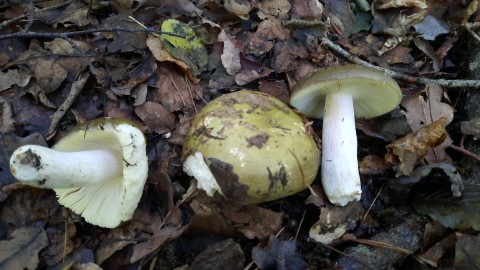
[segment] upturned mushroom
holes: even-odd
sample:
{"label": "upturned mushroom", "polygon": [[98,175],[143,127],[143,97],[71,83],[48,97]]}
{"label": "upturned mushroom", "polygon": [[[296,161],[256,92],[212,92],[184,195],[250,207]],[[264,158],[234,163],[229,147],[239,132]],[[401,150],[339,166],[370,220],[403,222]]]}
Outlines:
{"label": "upturned mushroom", "polygon": [[372,118],[386,113],[397,107],[402,98],[401,90],[395,80],[376,70],[358,65],[346,65],[322,69],[301,80],[293,87],[290,104],[307,116],[312,118],[323,119],[322,156],[321,174],[324,191],[331,202],[342,206],[354,200],[359,200],[361,195],[361,183],[358,169],[357,152],[357,138],[355,128],[355,118]]}
{"label": "upturned mushroom", "polygon": [[250,204],[269,201],[289,196],[307,188],[314,180],[319,166],[320,156],[320,151],[314,138],[315,134],[305,119],[298,114],[283,102],[269,95],[258,92],[242,90],[232,93],[223,95],[209,103],[195,117],[188,133],[182,150],[183,168],[186,173],[194,177],[197,181],[197,186],[211,196],[217,193],[238,204]]}
{"label": "upturned mushroom", "polygon": [[145,142],[142,132],[127,120],[104,118],[91,121],[77,127],[54,145],[52,149],[36,145],[27,145],[19,147],[12,155],[10,161],[10,169],[15,178],[24,184],[40,188],[54,189],[60,203],[80,215],[88,222],[101,227],[112,228],[116,227],[122,222],[131,219],[140,199],[147,176],[148,170]]}

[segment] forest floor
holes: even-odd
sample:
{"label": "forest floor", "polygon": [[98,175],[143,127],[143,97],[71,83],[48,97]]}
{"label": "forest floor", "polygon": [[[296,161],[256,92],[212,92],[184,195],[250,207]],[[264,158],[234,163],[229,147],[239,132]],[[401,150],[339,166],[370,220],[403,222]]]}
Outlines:
{"label": "forest floor", "polygon": [[[218,1],[196,0],[89,0],[36,0],[24,1],[6,0],[0,6],[0,269],[387,269],[480,269],[480,213],[480,144],[475,140],[480,134],[480,38],[476,33],[480,20],[478,1],[390,0],[310,0]],[[379,70],[397,81],[402,91],[402,103],[388,114],[372,119],[359,119],[356,123],[359,168],[362,187],[361,199],[342,207],[330,203],[324,194],[319,173],[309,188],[285,198],[258,204],[233,206],[219,196],[209,198],[203,191],[190,188],[195,181],[182,171],[182,146],[193,118],[208,103],[218,97],[242,89],[266,93],[288,103],[294,83],[321,69],[351,63]],[[132,218],[115,228],[103,228],[93,225],[58,202],[54,190],[30,187],[16,181],[9,169],[10,156],[19,146],[30,144],[53,146],[77,125],[102,117],[127,118],[146,135],[149,170],[143,194]],[[310,119],[315,136],[322,137],[322,120]]]}

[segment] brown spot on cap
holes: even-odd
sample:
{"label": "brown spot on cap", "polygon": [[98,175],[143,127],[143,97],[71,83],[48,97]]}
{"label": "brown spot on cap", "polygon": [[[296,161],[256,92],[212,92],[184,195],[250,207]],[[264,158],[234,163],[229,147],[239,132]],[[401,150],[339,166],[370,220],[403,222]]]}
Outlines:
{"label": "brown spot on cap", "polygon": [[267,134],[259,134],[257,135],[256,135],[246,139],[248,143],[248,147],[255,146],[260,149],[268,140],[269,139],[269,135]]}
{"label": "brown spot on cap", "polygon": [[210,163],[209,168],[217,181],[225,197],[230,200],[240,203],[246,201],[249,197],[247,190],[250,188],[248,186],[239,182],[239,177],[233,171],[233,166],[230,164],[222,161],[215,158],[209,158]]}

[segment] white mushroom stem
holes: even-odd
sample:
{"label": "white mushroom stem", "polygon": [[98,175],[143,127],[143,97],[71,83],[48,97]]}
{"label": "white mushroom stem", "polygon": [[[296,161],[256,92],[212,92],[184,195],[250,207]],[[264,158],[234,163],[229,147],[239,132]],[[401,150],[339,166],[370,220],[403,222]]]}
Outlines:
{"label": "white mushroom stem", "polygon": [[37,187],[55,189],[90,186],[98,184],[122,173],[122,158],[117,154],[111,151],[103,150],[94,150],[75,152],[63,152],[36,145],[27,145],[19,148],[13,153],[10,162],[10,169],[13,175],[20,181],[25,184]]}
{"label": "white mushroom stem", "polygon": [[325,109],[323,117],[322,154],[322,182],[324,190],[327,196],[332,203],[343,206],[352,201],[360,199],[361,191],[361,186],[358,168],[357,151],[357,142],[352,94],[343,92],[336,92],[327,95],[325,101]]}

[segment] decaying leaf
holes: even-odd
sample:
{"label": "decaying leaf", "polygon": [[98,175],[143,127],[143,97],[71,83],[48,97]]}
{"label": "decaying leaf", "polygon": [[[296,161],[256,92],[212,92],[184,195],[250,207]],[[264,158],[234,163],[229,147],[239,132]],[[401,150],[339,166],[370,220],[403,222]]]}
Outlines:
{"label": "decaying leaf", "polygon": [[48,241],[47,236],[43,228],[34,226],[32,227],[27,227],[19,228],[12,233],[10,240],[4,240],[0,241],[0,268],[5,269],[37,269],[39,263],[38,254],[41,249],[48,245]]}
{"label": "decaying leaf", "polygon": [[0,72],[0,92],[1,92],[8,89],[13,85],[19,85],[17,86],[23,87],[27,85],[30,80],[32,76],[28,73],[17,69],[12,69],[5,72]]}
{"label": "decaying leaf", "polygon": [[415,7],[419,8],[424,9],[428,7],[425,0],[382,0],[377,3],[379,9],[397,8],[402,7]]}
{"label": "decaying leaf", "polygon": [[476,269],[480,268],[480,235],[475,236],[463,234],[457,232],[456,234],[457,240],[455,248],[455,254],[454,269]]}
{"label": "decaying leaf", "polygon": [[135,108],[135,113],[143,120],[144,124],[148,126],[150,130],[155,132],[159,134],[162,134],[169,131],[174,128],[175,122],[175,116],[164,108],[161,104],[154,102],[149,101]]}
{"label": "decaying leaf", "polygon": [[479,139],[480,137],[480,118],[475,118],[468,121],[463,121],[459,124],[461,124],[461,132],[465,135],[472,135],[476,138],[474,139]]}
{"label": "decaying leaf", "polygon": [[174,63],[181,68],[192,82],[198,83],[199,79],[194,76],[192,69],[188,64],[181,60],[177,59],[170,54],[167,50],[165,50],[164,46],[159,38],[153,35],[148,35],[146,43],[149,49],[152,53],[156,60],[160,62],[170,62]]}
{"label": "decaying leaf", "polygon": [[281,240],[274,236],[275,235],[270,235],[268,245],[265,247],[257,246],[252,249],[252,258],[258,268],[263,269],[275,269],[279,270],[300,269],[304,269],[307,265],[303,259],[295,252],[296,248],[296,244],[295,241],[287,241]]}
{"label": "decaying leaf", "polygon": [[231,37],[217,24],[207,19],[203,19],[203,22],[213,27],[220,29],[220,33],[219,33],[217,38],[219,42],[223,42],[223,51],[221,55],[221,59],[222,63],[226,70],[229,75],[234,75],[239,72],[241,68],[240,55],[240,50],[234,43]]}
{"label": "decaying leaf", "polygon": [[360,173],[364,175],[368,175],[379,174],[385,172],[389,167],[385,162],[385,160],[377,155],[368,155],[361,160],[359,164],[359,169]]}
{"label": "decaying leaf", "polygon": [[0,113],[0,133],[5,133],[13,131],[15,128],[15,120],[13,119],[12,108],[8,100],[2,96],[0,96],[0,106],[1,104]]}
{"label": "decaying leaf", "polygon": [[205,250],[196,256],[194,261],[190,268],[193,270],[221,270],[225,269],[238,270],[244,269],[245,263],[245,256],[241,246],[230,238],[226,239],[226,240],[215,243],[211,245]]}
{"label": "decaying leaf", "polygon": [[413,26],[418,34],[424,39],[433,41],[438,36],[442,34],[446,34],[450,32],[450,28],[447,23],[441,21],[430,15],[427,15],[421,23],[416,24]]}
{"label": "decaying leaf", "polygon": [[343,235],[349,230],[353,228],[358,220],[364,212],[364,209],[360,202],[351,202],[346,207],[342,207],[330,204],[323,208],[321,208],[321,213],[318,221],[310,228],[309,237],[318,242],[325,244],[329,244]]}
{"label": "decaying leaf", "polygon": [[414,202],[414,209],[423,214],[431,217],[445,226],[459,230],[465,230],[469,229],[480,230],[480,213],[478,209],[480,206],[480,190],[479,186],[473,185],[466,185],[460,197],[454,197],[449,189],[445,189],[421,196]]}
{"label": "decaying leaf", "polygon": [[249,14],[252,8],[252,6],[250,2],[245,0],[226,0],[224,4],[224,7],[226,10],[235,14],[239,17],[245,20],[249,18]]}
{"label": "decaying leaf", "polygon": [[286,40],[289,36],[289,30],[282,25],[279,21],[274,18],[270,17],[269,19],[266,19],[261,22],[251,40],[247,48],[247,52],[256,56],[263,54],[270,51],[273,47],[274,41],[279,40]]}
{"label": "decaying leaf", "polygon": [[169,35],[162,35],[163,48],[169,52],[174,57],[183,61],[192,69],[193,75],[198,75],[205,70],[208,62],[208,55],[204,44],[189,25],[183,22],[173,19],[168,19],[163,22],[161,27],[162,31],[169,32],[179,35],[183,37],[177,37]]}
{"label": "decaying leaf", "polygon": [[428,176],[433,169],[441,169],[448,177],[451,183],[451,190],[454,197],[458,197],[461,196],[461,191],[465,188],[463,183],[462,178],[456,167],[450,164],[446,163],[437,163],[435,164],[422,166],[414,170],[409,176],[405,176],[394,179],[395,182],[406,183],[416,183],[421,180],[421,178]]}
{"label": "decaying leaf", "polygon": [[444,116],[438,120],[426,126],[415,132],[411,133],[404,137],[396,140],[387,146],[387,153],[385,156],[385,160],[389,163],[397,166],[397,176],[406,175],[410,175],[415,167],[422,159],[427,154],[429,149],[439,145],[448,137],[445,128],[447,120]]}

